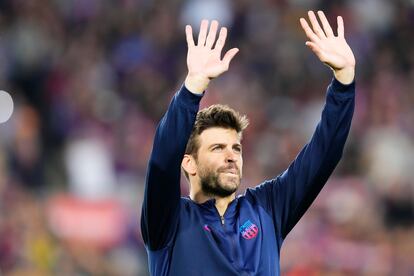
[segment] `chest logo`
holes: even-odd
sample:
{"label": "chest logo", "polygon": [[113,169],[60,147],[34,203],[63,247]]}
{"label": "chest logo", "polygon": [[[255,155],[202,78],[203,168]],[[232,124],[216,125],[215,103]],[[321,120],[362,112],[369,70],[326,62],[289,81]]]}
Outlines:
{"label": "chest logo", "polygon": [[256,237],[259,231],[259,228],[253,223],[249,220],[247,220],[240,228],[240,232],[243,238],[250,240]]}

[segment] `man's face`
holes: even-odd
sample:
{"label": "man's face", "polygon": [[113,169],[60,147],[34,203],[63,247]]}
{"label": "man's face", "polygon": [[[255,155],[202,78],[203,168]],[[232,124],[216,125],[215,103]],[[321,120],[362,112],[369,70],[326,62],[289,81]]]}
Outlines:
{"label": "man's face", "polygon": [[199,146],[196,163],[197,163],[197,173],[199,177],[202,191],[207,195],[213,195],[221,197],[227,197],[234,193],[237,189],[239,187],[242,175],[242,147],[240,141],[241,137],[235,130],[217,127],[204,130],[198,138]]}

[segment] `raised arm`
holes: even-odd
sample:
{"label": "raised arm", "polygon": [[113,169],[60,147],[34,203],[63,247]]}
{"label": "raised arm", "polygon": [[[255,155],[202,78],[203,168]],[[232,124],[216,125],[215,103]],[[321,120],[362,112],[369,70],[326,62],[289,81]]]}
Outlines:
{"label": "raised arm", "polygon": [[283,240],[309,207],[321,190],[341,158],[345,142],[349,132],[354,108],[354,76],[355,60],[352,52],[344,38],[344,31],[342,18],[338,16],[338,36],[334,35],[330,26],[323,13],[318,12],[323,28],[321,28],[313,12],[309,12],[309,18],[312,25],[312,30],[305,19],[301,18],[300,22],[306,34],[311,41],[305,42],[319,58],[324,63],[331,67],[335,76],[328,88],[325,107],[322,112],[321,119],[310,141],[301,151],[285,172],[274,179],[270,180],[250,191],[248,193],[264,204],[266,209],[272,213],[278,235],[281,244]]}
{"label": "raised arm", "polygon": [[218,26],[217,20],[212,22],[208,31],[209,21],[203,20],[201,24],[197,45],[194,43],[191,26],[186,26],[186,34],[188,49],[187,59],[188,73],[184,85],[174,96],[166,113],[161,120],[156,130],[152,152],[148,164],[144,199],[141,218],[141,227],[143,239],[150,250],[160,249],[168,245],[174,234],[178,222],[180,207],[180,178],[181,172],[180,168],[186,145],[192,129],[199,106],[203,91],[207,88],[210,80],[227,71],[230,62],[239,49],[230,49],[221,60],[221,52],[224,46],[227,32],[226,28],[222,28],[214,48]]}

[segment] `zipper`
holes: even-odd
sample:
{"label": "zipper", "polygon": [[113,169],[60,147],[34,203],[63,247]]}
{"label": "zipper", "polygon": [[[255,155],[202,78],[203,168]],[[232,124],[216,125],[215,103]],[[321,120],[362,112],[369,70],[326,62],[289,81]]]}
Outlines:
{"label": "zipper", "polygon": [[221,222],[222,226],[224,226],[225,220],[223,215],[220,215]]}
{"label": "zipper", "polygon": [[216,211],[220,218],[221,225],[224,227],[225,220],[224,215],[225,214],[221,215],[220,214],[217,208],[214,206],[215,211]]}
{"label": "zipper", "polygon": [[235,262],[240,271],[242,271],[241,266],[241,262],[240,258],[241,259],[239,255],[237,250],[235,237],[231,237],[232,245],[233,254],[236,261],[237,262]]}
{"label": "zipper", "polygon": [[[240,256],[238,253],[236,245],[236,237],[231,237],[231,246],[230,246],[233,253],[233,255],[236,261],[235,263],[238,268],[238,270],[242,270],[241,267],[241,263]],[[219,215],[222,227],[224,227],[225,221],[224,213],[223,215],[220,215],[217,209],[216,210]]]}

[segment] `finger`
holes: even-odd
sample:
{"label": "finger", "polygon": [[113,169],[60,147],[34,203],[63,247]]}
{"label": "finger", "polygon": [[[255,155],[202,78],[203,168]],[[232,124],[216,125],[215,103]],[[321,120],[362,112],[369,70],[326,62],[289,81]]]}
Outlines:
{"label": "finger", "polygon": [[323,27],[323,29],[327,37],[332,37],[334,36],[333,31],[325,15],[322,11],[318,11],[318,15]]}
{"label": "finger", "polygon": [[217,20],[213,20],[210,26],[210,29],[207,37],[206,44],[207,47],[212,48],[213,44],[214,44],[218,27],[218,23],[219,24]]}
{"label": "finger", "polygon": [[309,11],[308,14],[310,22],[311,22],[314,33],[320,38],[325,38],[326,36],[322,29],[321,28],[317,19],[314,12],[313,11]]}
{"label": "finger", "polygon": [[194,45],[194,41],[193,37],[192,28],[190,25],[186,25],[185,30],[187,43],[188,47],[193,47]]}
{"label": "finger", "polygon": [[203,46],[205,45],[206,36],[207,32],[208,24],[209,23],[208,20],[204,19],[201,23],[200,26],[200,30],[199,32],[197,45],[200,46],[200,45]]}
{"label": "finger", "polygon": [[226,68],[227,70],[231,61],[234,57],[239,51],[239,49],[237,48],[233,48],[229,50],[228,50],[224,56],[222,61]]}
{"label": "finger", "polygon": [[337,17],[337,22],[338,28],[337,26],[338,37],[340,37],[344,38],[344,25],[343,18],[340,16]]}
{"label": "finger", "polygon": [[316,43],[309,41],[308,41],[304,43],[306,44],[304,45],[308,46],[319,58],[319,56],[321,53],[322,52],[320,48]]}
{"label": "finger", "polygon": [[325,62],[325,58],[326,59],[322,50],[316,43],[309,41],[308,41],[304,44],[310,48],[319,59],[320,61]]}
{"label": "finger", "polygon": [[219,36],[215,45],[215,46],[214,50],[221,52],[225,44],[226,39],[227,35],[227,28],[223,27],[220,30]]}
{"label": "finger", "polygon": [[311,41],[316,42],[320,41],[319,37],[316,35],[310,27],[306,20],[304,18],[300,18],[300,23],[302,27],[305,32],[306,35]]}

